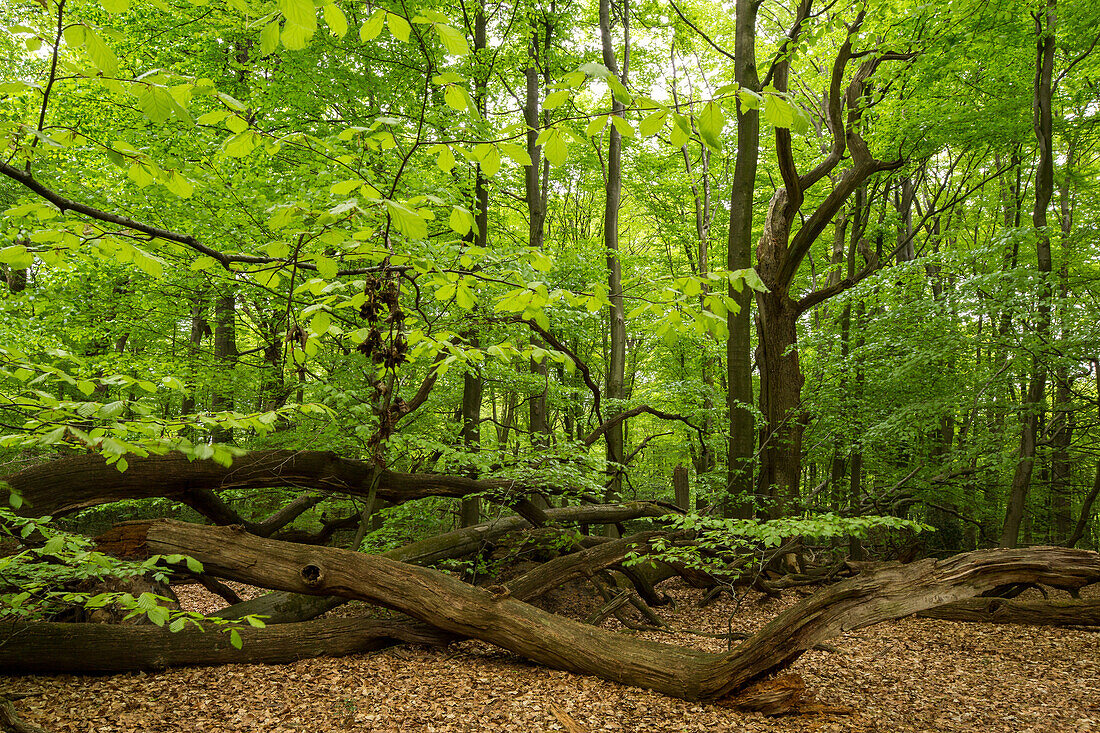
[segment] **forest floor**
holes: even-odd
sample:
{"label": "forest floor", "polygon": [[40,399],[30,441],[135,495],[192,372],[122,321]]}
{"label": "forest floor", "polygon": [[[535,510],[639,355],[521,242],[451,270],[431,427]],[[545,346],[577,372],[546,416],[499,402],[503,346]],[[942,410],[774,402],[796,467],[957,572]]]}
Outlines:
{"label": "forest floor", "polygon": [[[403,647],[337,659],[318,659],[278,666],[238,665],[107,676],[0,676],[0,694],[14,694],[19,715],[51,732],[126,733],[133,731],[178,731],[216,733],[223,731],[358,731],[436,733],[651,731],[825,732],[1000,731],[1015,733],[1100,733],[1100,634],[1077,630],[965,623],[911,618],[867,628],[829,640],[836,651],[809,651],[793,667],[824,704],[850,709],[848,714],[819,714],[771,718],[714,705],[685,702],[640,689],[536,666],[477,640],[459,643],[446,649]],[[702,593],[672,580],[661,587],[677,601],[659,610],[671,626],[712,632],[753,631],[799,599],[794,592],[769,602],[754,593],[739,605],[725,595],[703,610],[695,607]],[[727,642],[686,633],[646,633],[649,638],[717,651],[725,650]],[[593,605],[574,588],[550,599],[556,610],[575,616],[585,614]],[[179,589],[184,608],[208,611],[225,604],[195,585]],[[365,612],[350,605],[336,610],[344,614]]]}

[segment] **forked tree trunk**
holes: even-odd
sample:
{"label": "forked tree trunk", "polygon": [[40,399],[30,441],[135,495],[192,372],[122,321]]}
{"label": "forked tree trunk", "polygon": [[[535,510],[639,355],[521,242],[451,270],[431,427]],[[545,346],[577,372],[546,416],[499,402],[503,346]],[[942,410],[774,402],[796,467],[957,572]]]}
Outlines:
{"label": "forked tree trunk", "polygon": [[128,524],[115,548],[137,553],[188,554],[203,562],[208,574],[298,592],[357,598],[409,614],[445,632],[482,639],[546,666],[599,677],[685,699],[718,699],[734,693],[758,678],[786,667],[808,649],[835,634],[956,601],[1008,583],[1044,583],[1077,588],[1100,580],[1100,554],[1056,548],[976,551],[940,561],[928,560],[886,569],[836,584],[797,604],[729,653],[717,654],[633,638],[556,616],[513,598],[507,588],[479,589],[441,572],[350,551],[280,542],[256,537],[232,528],[210,527],[169,520]]}

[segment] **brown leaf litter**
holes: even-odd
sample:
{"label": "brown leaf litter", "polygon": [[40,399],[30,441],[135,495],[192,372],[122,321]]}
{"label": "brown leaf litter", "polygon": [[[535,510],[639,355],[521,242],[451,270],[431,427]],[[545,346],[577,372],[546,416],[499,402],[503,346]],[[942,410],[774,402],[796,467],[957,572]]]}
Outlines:
{"label": "brown leaf litter", "polygon": [[[18,714],[52,732],[107,733],[174,731],[197,733],[232,731],[357,731],[434,733],[659,731],[772,733],[819,732],[904,733],[920,731],[1002,731],[1006,733],[1081,733],[1100,730],[1100,635],[1079,630],[966,623],[910,618],[848,633],[831,641],[837,651],[808,651],[793,667],[824,705],[855,712],[770,718],[710,704],[688,702],[594,678],[543,668],[479,641],[465,641],[444,649],[404,647],[344,658],[307,660],[287,665],[237,665],[106,676],[0,676],[0,693],[13,694]],[[677,603],[659,610],[673,627],[718,633],[755,630],[798,600],[795,593],[770,603],[754,594],[739,604],[725,595],[703,610],[695,607],[701,593],[672,580],[664,588]],[[683,632],[645,633],[646,637],[716,651],[726,649],[726,641]],[[551,602],[556,610],[583,617],[595,604],[583,593],[559,591]],[[225,603],[193,585],[180,593],[185,609],[211,611]],[[351,604],[342,613],[364,613]],[[621,628],[613,618],[605,627]],[[244,595],[255,591],[234,585]]]}

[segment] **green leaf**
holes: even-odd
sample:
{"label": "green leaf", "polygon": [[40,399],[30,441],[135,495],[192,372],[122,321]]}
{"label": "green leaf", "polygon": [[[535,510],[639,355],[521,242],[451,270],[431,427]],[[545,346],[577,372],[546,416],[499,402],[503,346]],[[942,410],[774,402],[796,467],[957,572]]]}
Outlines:
{"label": "green leaf", "polygon": [[222,150],[225,154],[233,157],[242,158],[250,154],[256,148],[256,132],[249,130],[244,132],[234,135],[227,139],[223,145]]}
{"label": "green leaf", "polygon": [[748,89],[741,88],[738,93],[738,98],[743,110],[756,110],[760,108],[762,99],[761,95]]}
{"label": "green leaf", "polygon": [[183,617],[179,617],[172,622],[169,626],[169,631],[172,633],[176,633],[182,630],[186,625],[187,619]]}
{"label": "green leaf", "polygon": [[463,285],[456,286],[455,297],[455,301],[458,306],[465,310],[471,310],[476,306],[477,302],[476,297],[471,289]]}
{"label": "green leaf", "polygon": [[544,153],[548,161],[555,166],[559,166],[565,162],[568,154],[568,145],[557,128],[553,128],[544,145]]}
{"label": "green leaf", "polygon": [[158,258],[139,248],[131,245],[131,258],[135,265],[144,272],[157,279],[163,275],[164,267],[164,262]]}
{"label": "green leaf", "polygon": [[[500,155],[495,145],[487,144],[477,146],[484,149],[482,155],[478,157],[483,174],[488,177],[494,177],[499,170],[500,166]],[[475,148],[475,156],[477,151]]]}
{"label": "green leaf", "polygon": [[392,221],[400,232],[411,239],[425,239],[427,235],[427,225],[424,219],[415,211],[400,203],[388,200],[384,203]]}
{"label": "green leaf", "polygon": [[556,109],[564,104],[569,99],[571,94],[570,90],[565,89],[551,92],[545,99],[543,103],[543,109],[548,110]]}
{"label": "green leaf", "polygon": [[455,159],[452,151],[449,146],[443,145],[440,149],[437,159],[437,165],[443,172],[448,173],[455,167]]}
{"label": "green leaf", "polygon": [[372,40],[378,36],[382,29],[386,19],[386,13],[382,10],[376,10],[363,24],[360,29],[359,34],[361,41],[366,42]]}
{"label": "green leaf", "polygon": [[705,105],[699,118],[699,132],[705,143],[713,150],[720,150],[722,145],[720,136],[726,121],[721,105],[716,102],[712,101]]}
{"label": "green leaf", "polygon": [[203,566],[201,562],[196,559],[192,557],[188,556],[185,560],[186,565],[189,571],[195,573],[201,573],[203,570]]}
{"label": "green leaf", "polygon": [[449,218],[449,224],[452,230],[463,236],[467,235],[472,229],[475,224],[475,220],[470,211],[463,207],[454,206]]}
{"label": "green leaf", "polygon": [[510,158],[519,165],[524,166],[530,166],[532,161],[526,149],[518,145],[510,143],[497,143],[497,146],[501,153]]}
{"label": "green leaf", "polygon": [[131,164],[127,172],[128,177],[135,182],[138,186],[143,188],[155,182],[158,170],[149,163],[139,161]]}
{"label": "green leaf", "polygon": [[118,60],[114,53],[92,29],[84,26],[85,39],[84,45],[96,67],[104,74],[108,76],[115,76],[118,72]]}
{"label": "green leaf", "polygon": [[249,129],[248,121],[237,115],[229,115],[225,121],[225,126],[231,132],[237,134]]}
{"label": "green leaf", "polygon": [[468,106],[466,96],[458,85],[448,85],[444,92],[444,100],[446,104],[457,111],[462,111],[466,110]]}
{"label": "green leaf", "polygon": [[238,630],[234,628],[230,630],[230,642],[233,647],[239,650],[241,650],[243,646],[243,643]]}
{"label": "green leaf", "polygon": [[0,250],[0,263],[6,264],[15,269],[25,269],[29,267],[33,264],[33,256],[24,245],[13,245]]}
{"label": "green leaf", "polygon": [[403,42],[407,42],[411,31],[411,27],[408,21],[402,16],[392,13],[388,13],[386,17],[387,24],[392,35],[399,40]]}
{"label": "green leaf", "polygon": [[607,123],[608,115],[601,115],[591,120],[586,127],[585,133],[587,137],[592,137],[598,134],[603,130]]}
{"label": "green leaf", "polygon": [[222,122],[229,114],[228,110],[221,109],[209,112],[200,116],[196,121],[199,125],[213,125]]}
{"label": "green leaf", "polygon": [[665,120],[668,114],[667,110],[659,110],[645,117],[639,124],[638,131],[642,137],[649,137],[657,133],[662,129]]}
{"label": "green leaf", "polygon": [[336,5],[332,3],[326,3],[323,7],[323,14],[326,24],[333,35],[342,38],[346,35],[348,27],[347,20],[341,9]]}
{"label": "green leaf", "polygon": [[630,106],[633,102],[633,97],[622,83],[614,76],[607,77],[607,83],[611,90],[614,99],[625,105]]}
{"label": "green leaf", "polygon": [[260,54],[265,57],[271,54],[277,49],[280,36],[280,23],[276,20],[266,24],[261,34]]}
{"label": "green leaf", "polygon": [[635,132],[627,120],[617,115],[612,115],[610,119],[614,127],[623,138],[635,138]]}
{"label": "green leaf", "polygon": [[331,279],[336,277],[339,271],[339,263],[337,260],[321,256],[318,256],[316,260],[317,270],[321,277],[327,279]]}
{"label": "green leaf", "polygon": [[602,64],[592,62],[588,62],[578,67],[577,71],[593,77],[603,78],[607,79],[613,76],[606,66]]}
{"label": "green leaf", "polygon": [[279,0],[278,5],[286,20],[282,34],[282,40],[285,47],[291,50],[300,50],[305,48],[307,42],[316,30],[317,25],[315,8],[312,0]]}
{"label": "green leaf", "polygon": [[321,336],[327,333],[331,324],[331,316],[325,311],[322,310],[315,313],[310,320],[309,328],[316,336]]}
{"label": "green leaf", "polygon": [[450,54],[455,55],[467,55],[470,51],[467,40],[463,34],[452,26],[441,23],[437,23],[434,27],[443,45]]}
{"label": "green leaf", "polygon": [[193,192],[193,184],[186,178],[177,171],[172,170],[164,182],[167,188],[181,198],[190,198]]}
{"label": "green leaf", "polygon": [[86,33],[85,26],[81,25],[72,25],[64,29],[64,38],[67,45],[72,48],[78,48],[84,46],[86,39]]}
{"label": "green leaf", "polygon": [[764,98],[764,115],[768,122],[774,126],[780,128],[790,128],[794,122],[794,111],[790,104],[779,96],[775,94],[767,94]]}
{"label": "green leaf", "polygon": [[349,179],[332,185],[330,189],[331,193],[338,196],[345,196],[358,187],[364,182],[360,179]]}
{"label": "green leaf", "polygon": [[107,13],[115,14],[125,12],[129,9],[129,0],[100,0],[102,6]]}

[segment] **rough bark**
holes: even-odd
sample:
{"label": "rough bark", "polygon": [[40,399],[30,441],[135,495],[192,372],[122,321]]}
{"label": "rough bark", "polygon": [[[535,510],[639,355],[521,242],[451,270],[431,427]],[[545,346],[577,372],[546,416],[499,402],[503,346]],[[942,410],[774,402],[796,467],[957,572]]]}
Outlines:
{"label": "rough bark", "polygon": [[[752,299],[750,288],[744,287],[738,292],[730,285],[727,295],[737,300],[738,310],[727,314],[728,339],[726,345],[727,407],[729,418],[729,434],[727,448],[727,498],[723,506],[725,516],[747,517],[752,515],[753,476],[751,463],[755,448],[753,400],[750,308]],[[755,202],[755,184],[759,153],[759,111],[737,105],[737,154],[730,194],[730,217],[726,268],[732,271],[751,267],[753,213]],[[734,79],[745,89],[756,91],[760,89],[755,54],[757,10],[760,4],[754,0],[737,0],[736,9]]]}
{"label": "rough bark", "polygon": [[[606,255],[609,306],[609,363],[606,382],[606,396],[611,402],[610,418],[621,411],[621,404],[615,403],[625,398],[626,334],[621,264],[619,253],[619,210],[621,201],[622,173],[621,157],[622,145],[621,134],[613,124],[609,124],[608,160],[605,184],[605,197],[603,242]],[[599,0],[599,22],[603,63],[625,87],[627,80],[627,62],[629,50],[628,12],[622,12],[624,28],[624,64],[620,72],[611,34],[611,0]],[[609,428],[605,434],[607,460],[613,465],[609,467],[610,476],[605,497],[606,501],[617,501],[621,490],[621,467],[625,462],[625,425],[620,421]],[[613,96],[611,116],[625,117],[625,105]]]}
{"label": "rough bark", "polygon": [[1056,600],[1028,601],[1010,600],[1002,598],[972,598],[919,612],[920,617],[957,621],[1050,626],[1100,626],[1100,600],[1076,600],[1062,601]]}
{"label": "rough bark", "polygon": [[[512,532],[532,528],[531,523],[519,516],[510,516],[457,530],[421,540],[387,552],[382,555],[393,560],[424,565],[471,554],[483,548],[490,542]],[[283,623],[309,620],[345,602],[346,598],[313,596],[284,591],[277,591],[221,610],[213,615],[229,619],[255,614],[264,615],[268,623]],[[660,505],[641,502],[621,505],[586,505],[548,509],[545,514],[549,520],[560,523],[571,522],[586,524],[618,523],[643,517],[660,517],[669,511]]]}
{"label": "rough bark", "polygon": [[445,632],[482,639],[544,665],[650,689],[682,699],[714,699],[728,696],[756,679],[786,667],[807,649],[835,634],[956,601],[1008,583],[1043,583],[1075,588],[1100,581],[1100,554],[1059,548],[977,551],[939,561],[925,560],[840,582],[797,604],[729,653],[715,654],[635,638],[595,628],[550,614],[513,598],[506,589],[479,589],[438,571],[338,549],[299,545],[259,538],[233,528],[210,527],[162,519],[150,523],[129,525],[129,547],[146,553],[186,553],[203,562],[207,572],[227,578],[303,593],[343,595],[402,611]]}
{"label": "rough bark", "polygon": [[0,667],[11,672],[51,673],[99,673],[163,669],[168,667],[238,663],[280,664],[321,656],[342,656],[374,650],[402,642],[438,645],[449,643],[454,637],[424,625],[366,618],[335,618],[298,623],[276,625],[261,629],[244,626],[237,628],[243,644],[240,651],[232,646],[228,629],[187,627],[176,634],[160,627],[88,623],[0,622]]}
{"label": "rough bark", "polygon": [[[1052,272],[1050,237],[1046,230],[1048,221],[1047,210],[1053,195],[1053,164],[1052,76],[1055,53],[1055,0],[1048,0],[1045,15],[1035,14],[1037,35],[1033,125],[1039,151],[1039,158],[1035,181],[1035,198],[1032,221],[1038,236],[1036,244],[1037,268],[1042,278]],[[1020,439],[1019,457],[1014,474],[1000,540],[1002,546],[1015,548],[1024,514],[1035,458],[1040,416],[1045,404],[1046,374],[1046,340],[1050,331],[1051,315],[1051,291],[1049,283],[1044,280],[1039,286],[1037,319],[1034,328],[1040,347],[1033,354]]]}
{"label": "rough bark", "polygon": [[522,494],[513,481],[479,481],[463,477],[427,474],[403,474],[377,468],[368,462],[346,459],[328,451],[301,451],[275,450],[253,452],[236,458],[229,468],[208,460],[190,460],[180,453],[144,457],[128,456],[129,469],[122,473],[96,455],[74,456],[40,464],[3,478],[25,497],[24,514],[60,516],[91,506],[126,499],[166,497],[188,504],[218,524],[244,523],[252,531],[253,527],[222,502],[215,492],[225,489],[286,487],[290,486],[367,497],[376,471],[378,475],[377,499],[400,502],[431,496],[462,497],[472,493],[499,490]]}

